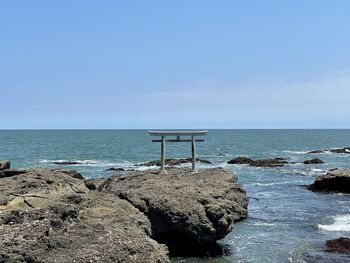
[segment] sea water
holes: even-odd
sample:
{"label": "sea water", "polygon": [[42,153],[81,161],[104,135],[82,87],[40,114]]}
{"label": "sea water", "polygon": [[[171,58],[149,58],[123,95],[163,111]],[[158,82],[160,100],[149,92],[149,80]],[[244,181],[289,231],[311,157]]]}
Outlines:
{"label": "sea water", "polygon": [[[173,259],[174,262],[194,263],[265,262],[350,262],[350,256],[324,252],[326,240],[350,235],[350,195],[340,194],[312,193],[301,186],[314,182],[315,176],[322,175],[330,168],[350,167],[350,154],[336,154],[332,153],[316,154],[306,154],[310,150],[350,146],[350,130],[209,130],[204,142],[197,144],[198,157],[212,161],[214,165],[198,164],[198,168],[223,167],[235,173],[241,183],[247,191],[249,199],[248,218],[236,224],[232,232],[220,242],[228,246],[231,252],[230,256],[210,259]],[[77,170],[87,177],[105,177],[117,173],[105,171],[109,167],[131,168],[141,170],[151,168],[140,165],[144,162],[159,159],[160,147],[159,143],[153,143],[145,130],[0,130],[0,160],[11,160],[13,168],[36,167],[40,166],[73,168]],[[238,156],[244,156],[254,158],[287,157],[292,164],[277,168],[262,168],[243,165],[228,165],[226,161]],[[187,143],[167,143],[166,148],[166,157],[182,158],[191,156],[191,146]],[[308,165],[297,163],[318,156],[326,164]],[[79,165],[59,166],[51,163],[55,161],[67,161],[79,161]]]}

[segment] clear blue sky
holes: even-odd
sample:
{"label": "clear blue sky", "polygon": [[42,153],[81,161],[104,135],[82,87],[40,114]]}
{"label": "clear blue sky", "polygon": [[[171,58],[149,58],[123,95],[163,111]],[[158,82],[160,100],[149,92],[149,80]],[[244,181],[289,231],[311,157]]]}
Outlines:
{"label": "clear blue sky", "polygon": [[350,128],[350,1],[293,1],[234,1],[230,0],[124,1],[20,1],[0,1],[0,128],[249,128]]}

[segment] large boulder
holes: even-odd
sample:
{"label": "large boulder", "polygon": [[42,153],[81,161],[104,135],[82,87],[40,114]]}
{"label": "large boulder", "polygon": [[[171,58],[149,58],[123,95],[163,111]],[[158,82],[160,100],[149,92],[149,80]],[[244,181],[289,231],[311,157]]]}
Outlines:
{"label": "large boulder", "polygon": [[335,169],[330,171],[325,175],[318,176],[315,180],[313,184],[306,186],[309,190],[315,191],[334,192],[350,193],[350,169]]}
{"label": "large boulder", "polygon": [[151,238],[151,224],[147,217],[127,201],[110,194],[89,190],[79,173],[66,170],[44,169],[32,169],[0,178],[0,262],[124,262],[128,263],[145,262],[153,263],[170,262],[167,253],[167,248]]}
{"label": "large boulder", "polygon": [[[248,200],[245,190],[238,184],[237,179],[232,173],[220,168],[201,170],[194,174],[189,169],[169,168],[166,174],[160,174],[159,171],[151,170],[140,172],[135,172],[111,177],[103,182],[90,181],[90,186],[102,192],[112,194],[127,201],[149,218],[152,226],[152,236],[158,241],[167,245],[171,256],[209,256],[222,253],[222,248],[215,242],[226,236],[232,229],[234,223],[243,219],[247,216],[247,210]],[[97,183],[95,187],[91,185]]]}
{"label": "large boulder", "polygon": [[341,253],[350,254],[350,238],[342,237],[337,239],[331,240],[327,240],[326,243],[326,251],[331,252],[336,252]]}
{"label": "large boulder", "polygon": [[10,161],[0,161],[0,171],[7,169],[10,169],[11,163]]}

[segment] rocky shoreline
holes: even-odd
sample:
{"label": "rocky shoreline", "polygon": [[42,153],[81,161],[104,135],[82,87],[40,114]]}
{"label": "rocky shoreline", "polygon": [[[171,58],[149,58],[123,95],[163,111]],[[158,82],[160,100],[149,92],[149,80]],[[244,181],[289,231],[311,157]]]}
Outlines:
{"label": "rocky shoreline", "polygon": [[232,230],[234,223],[247,217],[248,198],[245,191],[238,183],[236,178],[232,173],[220,168],[201,170],[197,173],[191,173],[190,169],[169,168],[167,175],[161,175],[155,170],[128,173],[103,179],[85,180],[81,174],[73,170],[41,168],[20,170],[11,170],[7,167],[0,172],[0,237],[0,262],[153,262],[169,262],[169,256],[211,256],[223,254],[223,249],[215,242],[225,236]]}

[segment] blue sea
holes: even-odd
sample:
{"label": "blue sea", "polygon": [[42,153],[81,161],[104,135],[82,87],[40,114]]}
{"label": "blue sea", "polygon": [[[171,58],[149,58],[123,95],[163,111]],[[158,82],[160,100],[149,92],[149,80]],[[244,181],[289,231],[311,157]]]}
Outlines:
{"label": "blue sea", "polygon": [[[220,242],[227,244],[231,252],[230,256],[210,259],[174,259],[173,262],[198,263],[261,262],[350,262],[350,256],[323,252],[325,241],[343,236],[350,237],[350,195],[317,193],[311,192],[300,186],[312,183],[317,176],[323,174],[330,168],[350,167],[350,154],[336,154],[332,153],[316,154],[306,154],[310,150],[323,149],[350,146],[350,130],[209,130],[204,142],[197,144],[198,157],[212,161],[213,165],[198,164],[199,168],[215,167],[223,167],[233,172],[247,191],[249,198],[249,218],[236,224],[232,232]],[[147,161],[159,159],[160,147],[159,143],[153,143],[146,130],[0,130],[0,160],[11,160],[13,168],[36,167],[40,166],[53,167],[64,167],[76,169],[88,178],[109,176],[117,172],[107,172],[106,169],[111,167],[132,168],[141,170],[150,168],[137,165]],[[318,156],[326,164],[306,165],[297,163],[278,168],[262,168],[243,165],[228,165],[226,161],[238,156],[245,156],[253,158],[286,157],[292,162],[298,162]],[[187,143],[168,143],[166,149],[167,157],[182,158],[191,156],[191,146]],[[58,166],[50,162],[66,160],[83,162],[78,165]]]}

